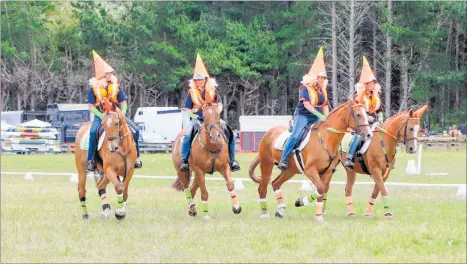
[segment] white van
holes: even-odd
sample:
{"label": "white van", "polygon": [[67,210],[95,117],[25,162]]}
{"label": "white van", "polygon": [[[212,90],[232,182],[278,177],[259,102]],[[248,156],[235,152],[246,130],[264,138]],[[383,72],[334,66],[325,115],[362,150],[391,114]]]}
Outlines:
{"label": "white van", "polygon": [[170,141],[173,142],[178,133],[184,128],[188,126],[189,122],[189,117],[185,111],[177,107],[139,107],[136,112],[134,117],[134,121],[141,131],[152,132],[156,133],[160,135]]}

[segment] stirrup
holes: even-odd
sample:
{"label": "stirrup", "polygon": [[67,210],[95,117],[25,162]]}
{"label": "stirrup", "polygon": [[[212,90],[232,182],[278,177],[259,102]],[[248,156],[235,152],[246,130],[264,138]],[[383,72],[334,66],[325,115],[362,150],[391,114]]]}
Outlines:
{"label": "stirrup", "polygon": [[86,167],[86,171],[90,172],[94,172],[96,169],[96,165],[94,161],[92,160],[88,160],[90,161],[87,161]]}
{"label": "stirrup", "polygon": [[288,167],[288,164],[284,162],[280,162],[277,166],[281,171],[286,171]]}
{"label": "stirrup", "polygon": [[135,163],[134,167],[137,168],[142,168],[142,161],[138,159],[135,161]]}
{"label": "stirrup", "polygon": [[355,165],[352,161],[353,160],[348,159],[344,162],[344,166],[349,168],[353,169]]}
{"label": "stirrup", "polygon": [[180,165],[180,170],[183,172],[189,172],[189,166],[187,161],[182,160],[181,167]]}
{"label": "stirrup", "polygon": [[232,172],[238,171],[240,170],[240,166],[238,162],[236,160],[232,160],[231,164],[230,162],[230,167]]}

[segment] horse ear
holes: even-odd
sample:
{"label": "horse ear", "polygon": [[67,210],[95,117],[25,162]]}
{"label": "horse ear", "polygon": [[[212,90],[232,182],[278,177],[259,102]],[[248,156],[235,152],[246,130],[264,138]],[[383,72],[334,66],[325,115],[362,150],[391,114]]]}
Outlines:
{"label": "horse ear", "polygon": [[411,118],[415,117],[414,114],[414,110],[410,109],[408,112],[409,117]]}

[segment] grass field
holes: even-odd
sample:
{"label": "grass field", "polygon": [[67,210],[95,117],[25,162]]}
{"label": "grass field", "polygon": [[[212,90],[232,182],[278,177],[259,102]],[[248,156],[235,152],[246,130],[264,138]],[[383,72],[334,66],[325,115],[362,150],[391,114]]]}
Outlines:
{"label": "grass field", "polygon": [[[236,191],[244,211],[239,215],[233,215],[230,209],[230,198],[223,182],[208,182],[210,221],[205,221],[200,217],[193,219],[186,217],[184,195],[170,188],[171,180],[134,179],[130,186],[127,218],[122,222],[112,218],[104,221],[99,218],[101,206],[92,179],[87,183],[89,220],[81,220],[76,184],[68,181],[68,177],[34,176],[34,181],[25,181],[21,175],[1,175],[1,262],[197,262],[274,262],[278,263],[305,262],[411,262],[466,263],[466,201],[456,199],[456,188],[431,187],[427,188],[388,186],[394,218],[390,221],[383,217],[382,201],[378,198],[373,217],[367,218],[362,215],[373,187],[358,185],[354,187],[354,204],[356,216],[352,218],[345,217],[344,185],[333,186],[329,195],[328,210],[324,223],[313,221],[315,206],[298,208],[293,207],[295,199],[309,194],[300,190],[300,184],[284,184],[284,196],[287,206],[287,218],[261,220],[256,187],[253,183],[245,183],[246,190]],[[389,182],[447,183],[466,183],[466,155],[465,150],[455,151],[423,151],[422,172],[419,176],[405,175],[406,159],[416,159],[416,155],[398,154],[396,169],[391,175]],[[1,155],[1,171],[76,172],[72,155],[51,155],[17,156]],[[169,154],[143,155],[144,168],[136,172],[141,175],[175,175]],[[238,154],[243,171],[234,173],[234,177],[247,177],[247,166],[255,154]],[[271,187],[268,196],[268,205],[272,217],[277,206]],[[345,181],[344,169],[339,168],[333,180]],[[116,204],[115,192],[109,186],[108,191],[112,205]],[[448,176],[424,176],[428,172],[447,172]],[[361,175],[358,181],[370,181],[370,177]],[[300,174],[293,179],[305,179]],[[195,200],[199,202],[199,193]]]}

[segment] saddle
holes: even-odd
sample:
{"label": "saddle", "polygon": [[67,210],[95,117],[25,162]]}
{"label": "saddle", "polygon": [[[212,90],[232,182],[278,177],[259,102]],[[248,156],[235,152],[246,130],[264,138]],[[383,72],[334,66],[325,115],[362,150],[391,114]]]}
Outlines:
{"label": "saddle", "polygon": [[[298,149],[300,152],[307,145],[309,141],[312,128],[314,124],[309,124],[300,132],[298,140],[295,146],[294,145],[294,149]],[[283,150],[285,145],[291,134],[290,130],[285,130],[287,131],[282,132],[280,136],[278,137],[274,143],[274,148],[278,150]]]}

